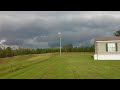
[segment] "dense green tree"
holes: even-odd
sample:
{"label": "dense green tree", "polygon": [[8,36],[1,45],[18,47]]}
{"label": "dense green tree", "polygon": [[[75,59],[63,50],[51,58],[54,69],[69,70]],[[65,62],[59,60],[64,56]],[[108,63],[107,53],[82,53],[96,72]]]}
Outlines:
{"label": "dense green tree", "polygon": [[113,32],[114,36],[120,37],[120,30],[116,31],[114,34]]}
{"label": "dense green tree", "polygon": [[[21,48],[14,50],[13,50],[9,47],[5,48],[2,48],[4,49],[0,48],[0,58],[9,57],[19,55],[35,54],[50,53],[58,52],[61,50],[58,48],[49,48],[41,49],[39,48],[35,49]],[[64,45],[62,48],[62,52],[94,52],[94,47],[95,49],[94,45],[92,46],[87,46],[73,47],[73,45],[71,44],[66,44],[68,45]]]}
{"label": "dense green tree", "polygon": [[11,48],[9,47],[8,46],[5,50],[5,53],[7,57],[9,57],[13,56],[13,53]]}
{"label": "dense green tree", "polygon": [[67,52],[71,52],[73,47],[73,45],[71,44],[67,44],[63,46],[64,51]]}

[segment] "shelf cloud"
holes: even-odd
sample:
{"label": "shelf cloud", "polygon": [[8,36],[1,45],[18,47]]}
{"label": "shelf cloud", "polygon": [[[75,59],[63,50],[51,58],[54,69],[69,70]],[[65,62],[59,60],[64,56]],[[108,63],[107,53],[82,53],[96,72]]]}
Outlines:
{"label": "shelf cloud", "polygon": [[17,45],[19,46],[35,48],[45,48],[59,45],[59,41],[58,32],[60,32],[63,34],[62,39],[62,45],[69,44],[73,44],[74,46],[85,45],[92,45],[95,37],[98,36],[114,35],[113,34],[114,32],[120,29],[120,11],[4,11],[0,11],[0,44],[1,44],[5,41],[1,41],[5,38],[6,40],[5,44]]}

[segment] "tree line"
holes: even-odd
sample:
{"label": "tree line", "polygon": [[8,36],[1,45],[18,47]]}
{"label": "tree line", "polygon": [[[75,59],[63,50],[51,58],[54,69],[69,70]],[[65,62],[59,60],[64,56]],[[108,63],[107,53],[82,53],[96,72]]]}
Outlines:
{"label": "tree line", "polygon": [[[0,58],[10,57],[18,55],[22,55],[33,54],[37,54],[50,53],[59,52],[59,48],[51,48],[41,49],[39,48],[35,49],[31,49],[21,48],[14,50],[13,50],[9,47],[5,48],[2,48],[4,49],[0,48]],[[95,48],[95,46],[94,45],[90,46],[85,46],[75,47],[74,48],[72,44],[67,44],[68,45],[64,45],[62,48],[62,52],[94,52]],[[114,33],[112,34],[115,36],[120,37],[120,30],[119,30]]]}
{"label": "tree line", "polygon": [[[42,49],[40,48],[34,49],[20,48],[15,50],[11,50],[13,49],[9,47],[5,48],[2,48],[4,49],[0,48],[0,58],[10,57],[20,55],[36,54],[50,53],[59,52],[59,48],[48,48]],[[73,47],[73,45],[71,44],[66,44],[68,45],[64,45],[62,48],[62,52],[94,52],[94,46],[87,46]]]}

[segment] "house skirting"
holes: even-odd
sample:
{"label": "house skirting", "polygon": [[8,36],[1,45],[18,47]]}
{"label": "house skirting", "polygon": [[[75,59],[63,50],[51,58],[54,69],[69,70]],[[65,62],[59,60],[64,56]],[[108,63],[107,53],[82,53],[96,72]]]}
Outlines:
{"label": "house skirting", "polygon": [[103,55],[95,54],[94,56],[94,60],[120,60],[120,54],[115,54],[107,55]]}

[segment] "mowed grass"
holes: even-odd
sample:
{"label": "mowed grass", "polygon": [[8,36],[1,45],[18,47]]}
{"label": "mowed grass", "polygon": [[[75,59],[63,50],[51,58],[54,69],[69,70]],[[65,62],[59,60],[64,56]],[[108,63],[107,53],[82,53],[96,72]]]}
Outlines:
{"label": "mowed grass", "polygon": [[72,52],[74,53],[62,53],[62,55],[60,58],[59,53],[37,54],[29,55],[17,56],[8,58],[0,59],[0,78],[3,79],[119,79],[120,77],[120,63],[119,59],[117,62],[116,60],[112,61],[110,60],[109,62],[108,60],[104,61],[95,61],[91,56],[94,54],[92,53],[76,53]]}

